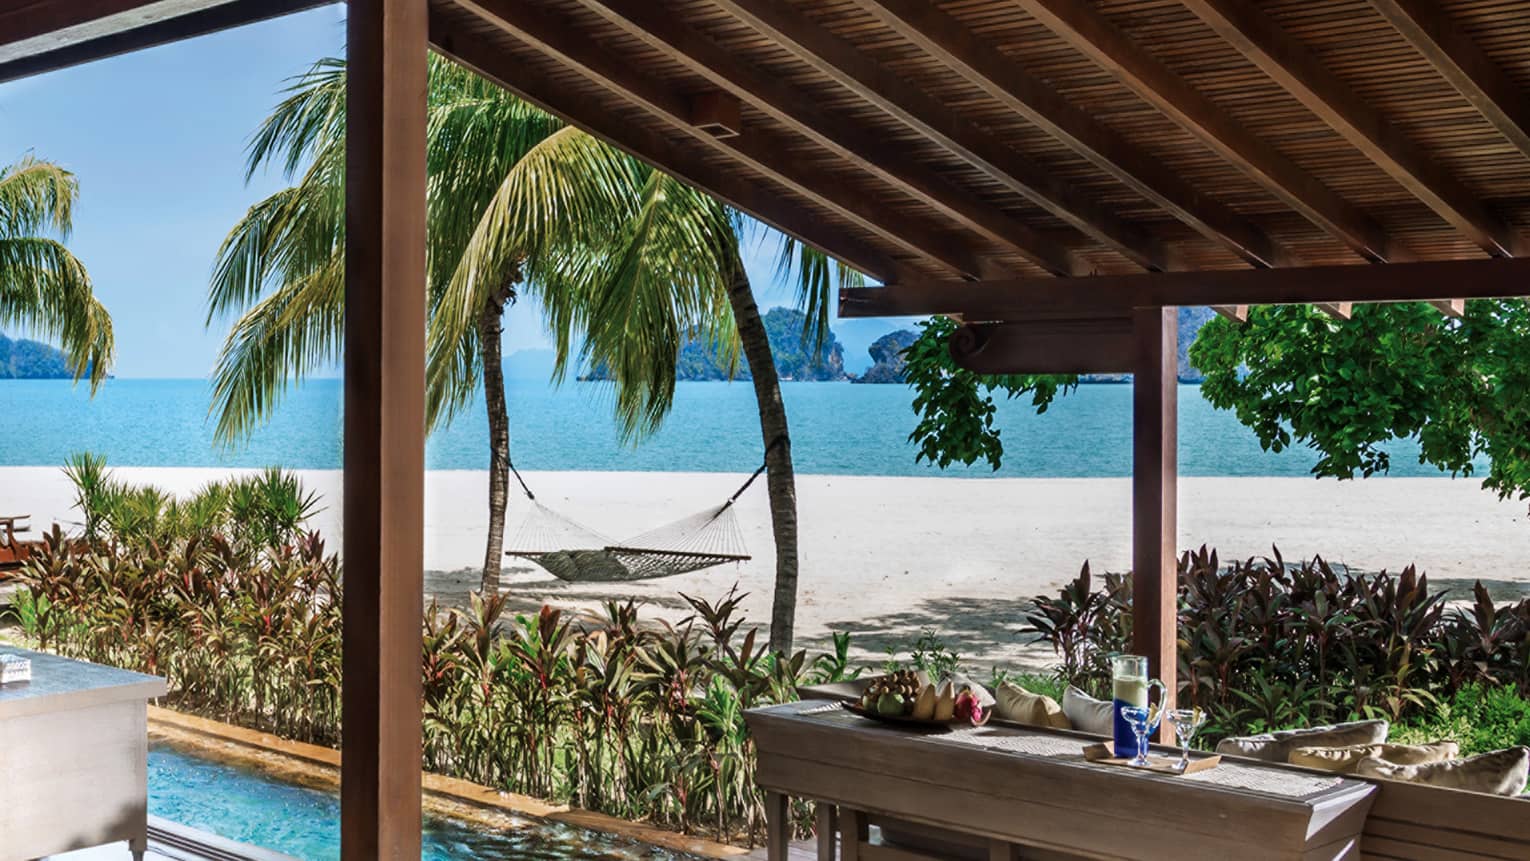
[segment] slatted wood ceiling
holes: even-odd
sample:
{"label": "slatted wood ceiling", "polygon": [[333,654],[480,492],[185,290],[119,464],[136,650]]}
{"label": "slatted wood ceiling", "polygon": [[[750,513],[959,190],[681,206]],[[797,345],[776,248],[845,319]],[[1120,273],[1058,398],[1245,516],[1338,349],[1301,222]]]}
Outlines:
{"label": "slatted wood ceiling", "polygon": [[[918,229],[896,239],[778,184],[728,151],[697,139],[491,21],[493,4],[433,0],[434,38],[449,47],[454,33],[475,36],[503,56],[501,82],[516,89],[516,69],[536,73],[557,84],[543,104],[580,122],[596,107],[666,142],[662,156],[641,153],[666,168],[684,163],[702,177],[720,171],[760,184],[807,219],[800,238],[829,247],[828,235],[875,249],[890,263],[871,275],[896,279],[898,272],[949,278],[963,274],[916,248],[925,238],[977,256],[992,274],[1047,275],[1047,270],[1013,248],[965,225],[900,186],[799,132],[745,98],[742,104],[742,134],[764,141],[784,162],[832,179],[835,188]],[[1233,120],[1369,219],[1417,259],[1481,259],[1486,253],[1315,114],[1178,0],[1081,0]],[[1263,0],[1254,4],[1498,219],[1519,231],[1530,227],[1530,156],[1505,137],[1366,0]],[[953,0],[934,4],[984,42],[1202,194],[1247,220],[1304,265],[1363,263],[1361,256],[1145,99],[1012,0]],[[1168,248],[1177,269],[1238,269],[1251,265],[1223,243],[1209,238],[888,27],[866,7],[875,0],[790,0],[791,11],[809,25],[828,31],[994,138],[1074,191]],[[927,167],[954,188],[1038,233],[1047,244],[1074,256],[1080,274],[1141,272],[1143,267],[833,79],[711,0],[649,0],[735,57],[795,89],[813,107],[854,123],[890,155]],[[517,4],[546,13],[620,64],[683,97],[718,88],[676,55],[632,34],[583,0],[517,0]],[[1530,4],[1521,0],[1438,0],[1439,14],[1466,33],[1515,85],[1530,93]]]}

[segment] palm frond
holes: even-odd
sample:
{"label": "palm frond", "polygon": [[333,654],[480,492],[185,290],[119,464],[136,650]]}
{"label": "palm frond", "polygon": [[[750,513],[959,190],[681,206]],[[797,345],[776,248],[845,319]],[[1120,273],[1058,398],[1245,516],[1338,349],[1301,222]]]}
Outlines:
{"label": "palm frond", "polygon": [[0,325],[13,326],[45,338],[58,340],[76,380],[89,377],[93,393],[105,379],[114,357],[114,337],[110,315],[94,295],[90,278],[83,265],[62,243],[55,239],[25,236],[0,236]]}

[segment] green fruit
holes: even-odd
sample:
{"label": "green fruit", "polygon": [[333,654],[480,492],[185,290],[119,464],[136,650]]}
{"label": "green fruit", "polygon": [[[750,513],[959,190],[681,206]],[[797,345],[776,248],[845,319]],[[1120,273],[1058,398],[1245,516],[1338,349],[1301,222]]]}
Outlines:
{"label": "green fruit", "polygon": [[900,716],[904,714],[904,703],[901,697],[892,693],[885,693],[877,699],[877,710],[879,714],[886,716]]}

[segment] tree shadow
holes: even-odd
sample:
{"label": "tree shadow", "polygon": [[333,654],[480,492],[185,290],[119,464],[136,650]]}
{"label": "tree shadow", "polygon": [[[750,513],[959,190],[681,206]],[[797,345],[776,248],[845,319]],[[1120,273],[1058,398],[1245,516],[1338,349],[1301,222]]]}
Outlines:
{"label": "tree shadow", "polygon": [[[1030,599],[1002,599],[950,596],[920,601],[912,607],[874,617],[848,618],[826,624],[831,631],[850,631],[853,654],[862,659],[885,660],[891,651],[900,660],[906,660],[917,639],[928,630],[943,649],[956,653],[964,667],[985,669],[995,667],[1016,671],[1046,671],[1055,662],[1049,646],[1039,642],[1036,633],[1027,631],[1026,613],[1035,607]],[[800,637],[796,645],[814,652],[832,650],[832,635]]]}

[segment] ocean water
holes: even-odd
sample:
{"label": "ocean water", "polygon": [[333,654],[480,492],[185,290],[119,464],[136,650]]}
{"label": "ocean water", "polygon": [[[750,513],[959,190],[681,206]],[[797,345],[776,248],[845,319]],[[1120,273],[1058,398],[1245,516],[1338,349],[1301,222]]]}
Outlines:
{"label": "ocean water", "polygon": [[[289,394],[271,421],[245,443],[231,448],[215,444],[205,380],[110,380],[95,397],[66,381],[0,381],[0,466],[55,466],[76,450],[94,450],[120,466],[221,466],[332,469],[341,467],[341,382],[314,380]],[[1102,384],[1082,386],[1038,417],[1025,399],[999,403],[998,421],[1007,452],[997,473],[984,465],[943,470],[917,462],[907,438],[915,423],[910,390],[903,386],[838,383],[789,383],[782,385],[792,428],[797,471],[816,474],[920,476],[1101,477],[1130,475],[1131,386]],[[511,380],[509,391],[513,460],[523,469],[746,472],[758,466],[762,449],[752,390],[748,383],[679,383],[674,411],[658,433],[634,444],[621,441],[611,414],[612,398],[607,383],[569,383],[556,389],[541,381]],[[1307,475],[1317,457],[1306,448],[1267,453],[1231,413],[1215,410],[1203,400],[1197,385],[1180,388],[1180,473],[1192,476]],[[426,454],[429,469],[486,469],[488,424],[478,403],[449,426],[432,433]],[[1441,475],[1437,470],[1417,463],[1418,447],[1409,440],[1392,444],[1392,476]]]}

